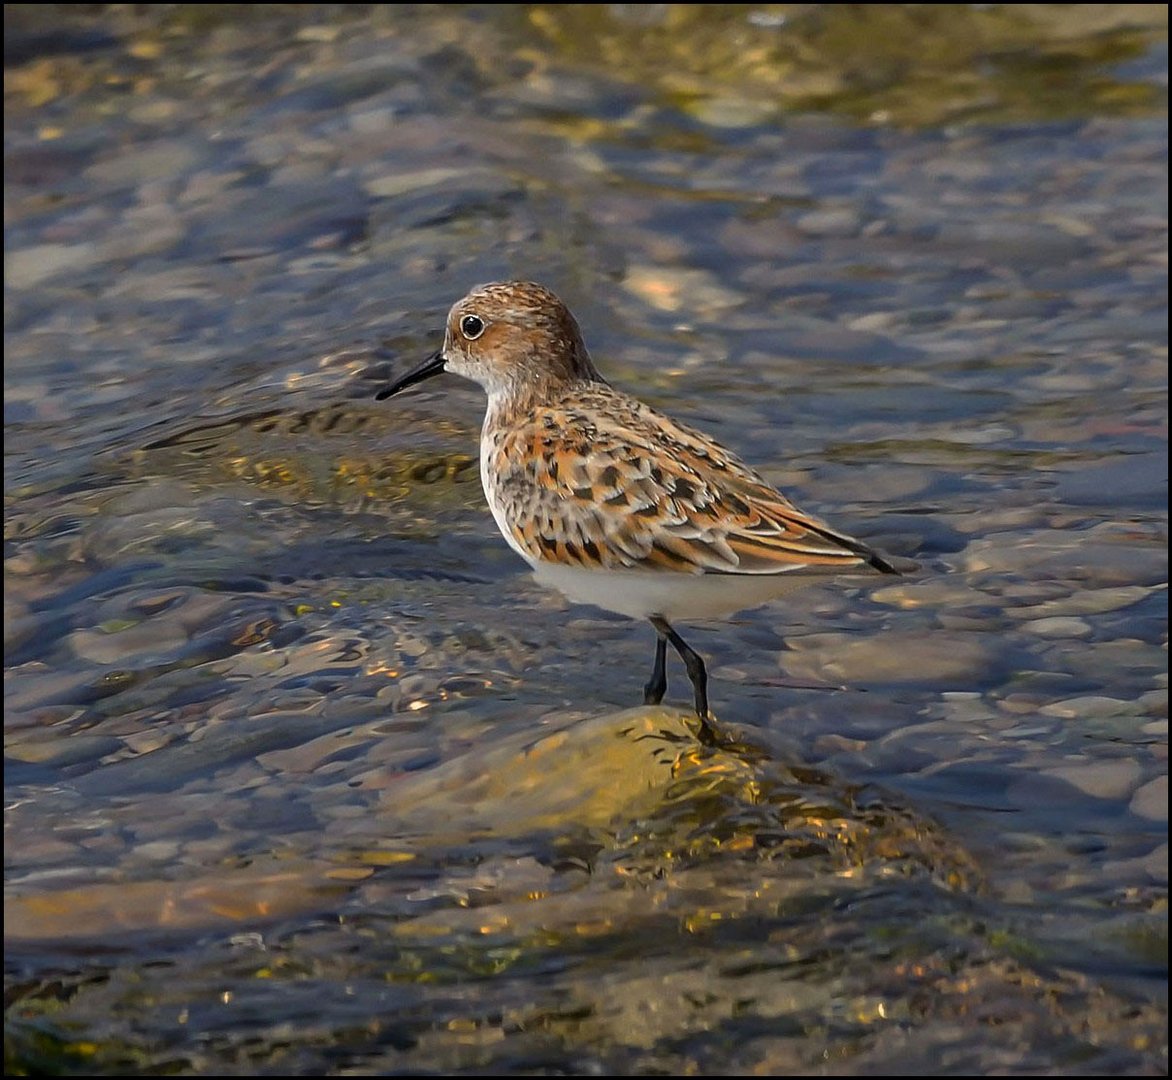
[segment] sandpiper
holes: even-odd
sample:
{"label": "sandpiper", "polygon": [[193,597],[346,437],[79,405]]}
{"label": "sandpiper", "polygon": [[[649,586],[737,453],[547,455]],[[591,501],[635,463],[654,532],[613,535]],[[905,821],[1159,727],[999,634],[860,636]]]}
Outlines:
{"label": "sandpiper", "polygon": [[489,395],[480,448],[480,475],[489,507],[506,542],[533,567],[537,579],[571,599],[651,622],[657,634],[654,668],[644,690],[644,703],[659,704],[666,691],[666,645],[670,642],[683,661],[693,687],[701,739],[712,743],[705,663],[671,626],[675,620],[722,616],[764,603],[828,573],[898,573],[884,556],[799,509],[736,456],[708,436],[657,411],[607,383],[594,366],[572,313],[554,293],[533,282],[513,281],[477,286],[450,309],[442,348],[377,393],[379,401],[446,370],[478,382]]}

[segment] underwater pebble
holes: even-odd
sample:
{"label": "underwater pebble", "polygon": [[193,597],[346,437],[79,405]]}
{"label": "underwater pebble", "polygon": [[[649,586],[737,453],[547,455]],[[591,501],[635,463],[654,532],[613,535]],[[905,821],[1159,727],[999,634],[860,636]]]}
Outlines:
{"label": "underwater pebble", "polygon": [[[1119,681],[1126,678],[1130,680],[1143,679],[1147,685],[1168,677],[1168,656],[1166,648],[1136,639],[1119,638],[1114,640],[1082,643],[1070,646],[1073,651],[1071,662],[1080,677],[1101,681],[1102,685],[1116,687],[1124,684]],[[1054,649],[1062,649],[1061,643],[1056,643]]]}
{"label": "underwater pebble", "polygon": [[177,839],[150,841],[136,845],[133,850],[136,858],[154,862],[164,863],[169,862],[177,857],[181,849],[181,844]]}
{"label": "underwater pebble", "polygon": [[694,103],[692,107],[693,115],[702,123],[715,127],[727,129],[750,128],[763,122],[777,110],[777,104],[770,100],[757,101],[743,98],[707,97]]}
{"label": "underwater pebble", "polygon": [[1039,710],[1042,714],[1070,719],[1079,718],[1100,718],[1123,715],[1138,715],[1142,710],[1138,702],[1113,698],[1099,695],[1090,695],[1060,701],[1045,705]]}
{"label": "underwater pebble", "polygon": [[46,244],[12,250],[5,253],[4,266],[4,279],[7,286],[13,289],[29,289],[63,273],[88,269],[98,258],[96,245],[87,242],[76,244]]}
{"label": "underwater pebble", "polygon": [[745,298],[720,284],[715,276],[700,270],[647,266],[630,267],[623,282],[624,287],[651,307],[664,312],[686,312],[691,319],[699,315],[711,316],[741,304]]}
{"label": "underwater pebble", "polygon": [[1146,714],[1164,718],[1165,732],[1167,728],[1169,693],[1166,687],[1149,691],[1141,694],[1139,700]]}
{"label": "underwater pebble", "polygon": [[371,741],[372,736],[366,732],[339,731],[326,734],[290,748],[270,751],[257,755],[257,762],[264,768],[279,773],[310,773],[318,769],[333,756]]}
{"label": "underwater pebble", "polygon": [[1099,542],[1083,534],[1052,530],[1039,530],[1012,537],[996,535],[975,539],[961,555],[961,566],[968,572],[995,570],[1001,574],[1011,573],[1035,578],[1044,573],[1050,580],[1068,578],[1077,582],[1083,591],[1094,592],[1106,588],[1141,585],[1158,587],[1167,583],[1168,554],[1166,549]]}
{"label": "underwater pebble", "polygon": [[780,654],[779,662],[788,673],[856,684],[871,682],[953,682],[987,678],[987,670],[997,655],[979,635],[962,635],[940,632],[929,635],[912,632],[885,632],[863,637],[832,633],[818,633],[788,638],[789,651]]}
{"label": "underwater pebble", "polygon": [[797,227],[807,235],[821,237],[847,237],[856,235],[861,227],[860,216],[856,210],[848,208],[813,211],[800,215],[796,220]]}
{"label": "underwater pebble", "polygon": [[1104,877],[1110,881],[1126,881],[1131,882],[1147,879],[1166,888],[1168,882],[1169,856],[1169,844],[1164,842],[1145,855],[1132,858],[1114,859],[1104,863],[1102,869]]}
{"label": "underwater pebble", "polygon": [[963,724],[983,724],[999,718],[999,714],[985,701],[982,695],[974,693],[943,694],[942,711],[950,719]]}
{"label": "underwater pebble", "polygon": [[86,172],[87,178],[98,182],[101,186],[126,184],[138,186],[155,179],[169,180],[183,175],[195,167],[201,157],[199,142],[194,139],[155,139],[143,145],[119,148],[117,153],[91,166]]}
{"label": "underwater pebble", "polygon": [[1007,623],[1007,618],[1001,609],[993,605],[975,605],[951,609],[943,609],[938,612],[936,617],[939,624],[946,629],[972,631],[994,631],[1004,627]]}
{"label": "underwater pebble", "polygon": [[1089,637],[1092,632],[1092,627],[1082,619],[1063,617],[1053,617],[1032,620],[1021,625],[1024,631],[1038,636],[1050,638],[1082,638]]}
{"label": "underwater pebble", "polygon": [[1168,776],[1164,775],[1156,778],[1141,786],[1133,795],[1130,805],[1130,810],[1137,815],[1156,821],[1167,821],[1169,812],[1168,793]]}
{"label": "underwater pebble", "polygon": [[1043,775],[1051,776],[1067,782],[1086,795],[1102,799],[1118,799],[1130,794],[1141,774],[1141,768],[1137,762],[1124,760],[1117,760],[1055,767],[1043,770]]}
{"label": "underwater pebble", "polygon": [[123,749],[123,741],[112,736],[72,734],[66,739],[61,738],[26,740],[10,737],[5,748],[6,756],[18,761],[39,763],[62,767],[87,762],[94,762],[103,757]]}
{"label": "underwater pebble", "polygon": [[927,576],[924,580],[904,582],[867,591],[869,597],[876,602],[890,605],[908,610],[923,608],[954,608],[977,607],[989,604],[993,598],[987,593],[973,588],[958,577],[940,576]]}
{"label": "underwater pebble", "polygon": [[67,642],[79,658],[98,664],[136,664],[182,645],[189,639],[186,631],[174,622],[163,619],[149,619],[125,629],[104,632],[99,629],[77,630],[67,636]]}
{"label": "underwater pebble", "polygon": [[1153,588],[1146,586],[1120,586],[1120,587],[1078,591],[1067,596],[1045,601],[1035,606],[1014,609],[1014,615],[1036,617],[1073,616],[1111,612],[1125,608],[1151,594]]}
{"label": "underwater pebble", "polygon": [[124,215],[121,228],[101,243],[97,258],[103,262],[137,259],[149,255],[164,253],[182,240],[187,233],[183,220],[168,206],[134,207]]}
{"label": "underwater pebble", "polygon": [[404,194],[424,188],[434,187],[451,180],[465,180],[468,176],[464,169],[447,167],[440,167],[400,173],[395,173],[367,180],[362,185],[367,194],[377,198],[386,198]]}

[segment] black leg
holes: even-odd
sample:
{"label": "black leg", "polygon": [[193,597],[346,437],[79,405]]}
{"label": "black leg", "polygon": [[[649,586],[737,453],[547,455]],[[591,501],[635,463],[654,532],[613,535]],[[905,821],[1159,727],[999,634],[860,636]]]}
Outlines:
{"label": "black leg", "polygon": [[672,627],[661,616],[653,616],[650,620],[660,636],[661,646],[664,639],[670,642],[682,659],[694,689],[695,699],[695,710],[701,722],[701,740],[710,743],[715,742],[715,734],[708,721],[707,676],[703,661],[699,654],[689,647]]}
{"label": "black leg", "polygon": [[661,703],[667,688],[666,665],[666,651],[667,639],[657,630],[657,639],[655,663],[652,674],[644,689],[644,704],[657,705]]}

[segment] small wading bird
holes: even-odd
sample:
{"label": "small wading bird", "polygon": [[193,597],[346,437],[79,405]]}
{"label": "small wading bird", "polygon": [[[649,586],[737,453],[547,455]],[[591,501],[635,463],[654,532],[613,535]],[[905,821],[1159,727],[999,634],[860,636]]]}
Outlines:
{"label": "small wading bird", "polygon": [[478,382],[489,395],[480,448],[481,481],[490,509],[506,542],[531,565],[538,580],[561,591],[571,601],[596,605],[652,624],[658,635],[654,665],[643,702],[658,705],[666,691],[666,647],[669,642],[683,661],[693,687],[701,739],[711,743],[705,663],[671,626],[675,620],[720,616],[763,603],[832,573],[898,573],[881,554],[800,510],[737,457],[708,436],[666,416],[608,384],[595,369],[573,315],[556,295],[536,283],[516,281],[478,286],[451,308],[441,350],[376,393],[380,401],[446,370]]}

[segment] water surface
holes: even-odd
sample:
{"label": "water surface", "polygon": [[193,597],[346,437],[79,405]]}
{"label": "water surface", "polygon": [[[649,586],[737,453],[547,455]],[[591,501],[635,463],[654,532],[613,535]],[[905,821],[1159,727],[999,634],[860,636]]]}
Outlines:
{"label": "water surface", "polygon": [[[7,1071],[14,1073],[1103,1073],[1166,1073],[1167,855],[1167,9],[1143,5],[581,5],[60,9],[6,7],[5,655]],[[636,708],[654,651],[651,630],[543,592],[496,533],[477,479],[481,391],[451,378],[382,404],[374,390],[436,347],[448,306],[476,283],[510,276],[541,280],[568,300],[608,378],[733,447],[803,506],[922,569],[871,589],[832,584],[685,634],[709,660],[713,708],[730,744],[699,747],[678,665],[663,709]]]}

